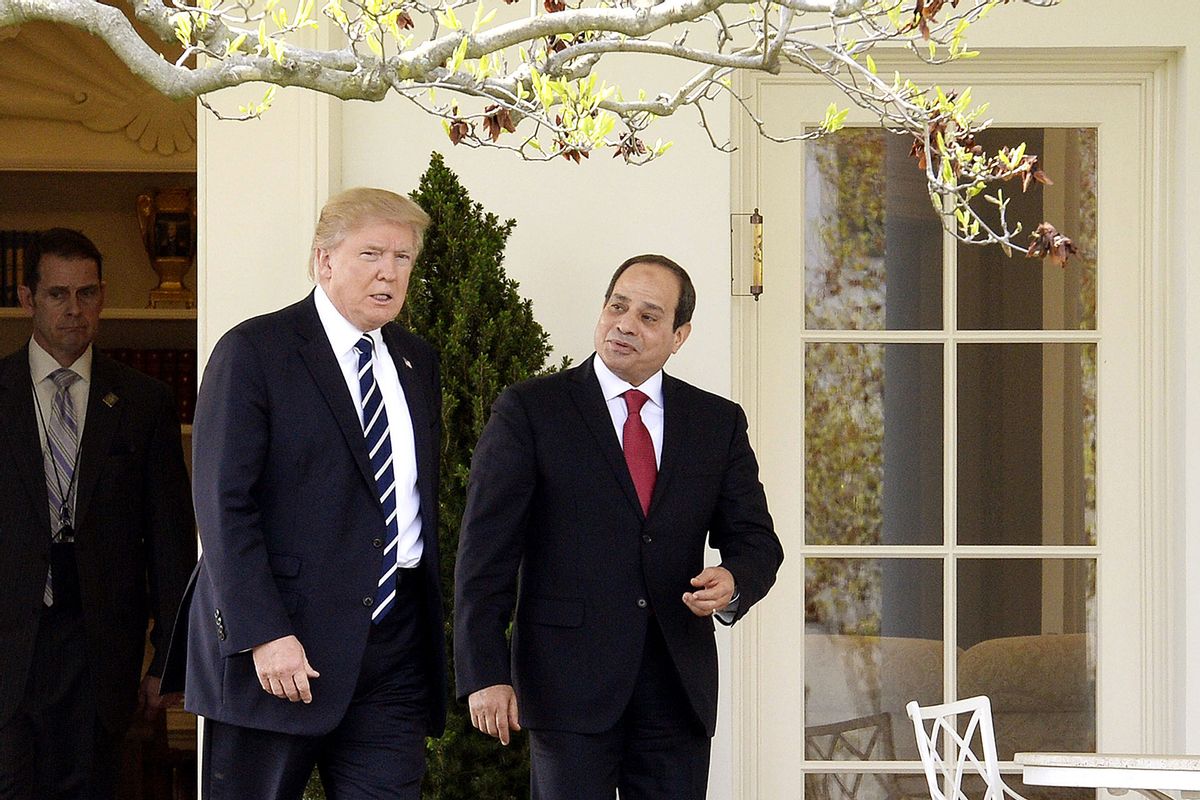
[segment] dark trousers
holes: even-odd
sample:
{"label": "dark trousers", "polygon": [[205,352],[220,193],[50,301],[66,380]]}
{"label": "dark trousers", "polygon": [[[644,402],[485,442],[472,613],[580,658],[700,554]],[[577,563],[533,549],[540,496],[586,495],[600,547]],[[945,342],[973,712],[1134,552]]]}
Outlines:
{"label": "dark trousers", "polygon": [[95,690],[88,665],[88,651],[82,613],[77,606],[68,609],[57,605],[39,612],[33,658],[24,694],[15,716],[0,730],[0,800],[112,800],[123,731],[106,731],[97,714]]}
{"label": "dark trousers", "polygon": [[[425,615],[420,610],[419,578],[412,569],[400,580],[394,607],[380,624],[372,625],[354,696],[344,717],[334,731],[322,736],[302,736],[240,727],[206,719],[204,723],[202,800],[299,800],[314,768],[318,769],[328,800],[417,800],[425,767],[424,745],[430,702],[427,654],[420,652]],[[318,678],[313,691],[321,691]]]}
{"label": "dark trousers", "polygon": [[614,728],[594,735],[545,730],[530,730],[532,800],[612,800],[617,793],[622,800],[705,800],[709,767],[710,739],[691,708],[656,621],[650,623],[638,681],[628,706]]}

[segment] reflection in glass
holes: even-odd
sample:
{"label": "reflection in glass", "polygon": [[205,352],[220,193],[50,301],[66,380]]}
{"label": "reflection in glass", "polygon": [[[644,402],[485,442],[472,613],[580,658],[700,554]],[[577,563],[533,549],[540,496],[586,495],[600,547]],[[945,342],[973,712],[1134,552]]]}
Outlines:
{"label": "reflection in glass", "polygon": [[958,542],[973,545],[1088,545],[1096,543],[1095,509],[1096,405],[1096,345],[1089,343],[964,344],[958,347]]}
{"label": "reflection in glass", "polygon": [[808,544],[939,544],[943,541],[942,360],[941,345],[901,344],[809,343],[805,348],[805,537]]}
{"label": "reflection in glass", "polygon": [[962,559],[958,560],[958,697],[986,694],[991,699],[999,758],[1010,759],[1015,751],[1094,751],[1096,738],[1095,683],[1096,646],[1095,635],[1095,561],[1091,559]]}
{"label": "reflection in glass", "polygon": [[[1029,151],[1040,155],[1039,166],[1055,181],[1051,186],[1034,183],[1023,193],[1017,180],[1000,186],[1009,203],[1006,214],[1010,225],[1020,222],[1024,230],[1016,239],[1023,246],[1041,221],[1049,221],[1073,240],[1079,250],[1063,269],[1047,261],[1031,261],[1017,253],[1008,258],[1000,248],[959,244],[957,250],[959,329],[1015,330],[1094,330],[1096,326],[1096,285],[1097,133],[1095,129],[991,129],[976,138],[988,153],[1000,146],[1025,141]],[[998,208],[980,196],[972,204],[988,224],[998,222]]]}
{"label": "reflection in glass", "polygon": [[[847,758],[848,749],[828,740],[840,729],[862,750],[861,760],[887,760],[884,741],[868,749],[864,743],[885,722],[896,759],[918,758],[904,707],[913,698],[926,705],[943,701],[943,587],[941,561],[934,559],[870,559],[808,558],[805,563],[805,726],[825,738],[823,746],[835,758]],[[815,740],[808,745],[817,749],[823,744]]]}
{"label": "reflection in glass", "polygon": [[942,326],[942,240],[940,223],[927,196],[923,175],[910,155],[911,141],[876,129],[846,129],[806,145],[805,176],[805,324],[807,329],[936,329]]}
{"label": "reflection in glass", "polygon": [[804,800],[929,800],[930,795],[924,774],[864,773],[810,773],[805,774]]}

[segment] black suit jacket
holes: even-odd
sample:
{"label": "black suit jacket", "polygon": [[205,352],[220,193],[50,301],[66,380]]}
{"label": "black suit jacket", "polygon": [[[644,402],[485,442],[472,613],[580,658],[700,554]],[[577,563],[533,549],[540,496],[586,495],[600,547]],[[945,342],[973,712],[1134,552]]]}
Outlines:
{"label": "black suit jacket", "polygon": [[[80,452],[75,515],[76,548],[89,660],[95,676],[99,714],[111,731],[123,731],[134,708],[142,671],[148,617],[156,620],[150,637],[156,653],[149,672],[161,675],[170,626],[197,554],[192,509],[174,398],[166,385],[95,352]],[[4,576],[0,586],[0,726],[8,721],[22,696],[29,672],[50,553],[50,514],[27,347],[0,360],[0,561]]]}
{"label": "black suit jacket", "polygon": [[[703,567],[706,537],[722,554],[722,564],[732,572],[740,595],[739,618],[770,589],[783,556],[768,510],[742,409],[733,403],[664,374],[664,436],[661,465],[648,514],[644,516],[590,359],[577,368],[511,386],[499,398],[474,454],[456,570],[455,649],[457,692],[460,697],[493,684],[514,684],[523,727],[593,733],[612,728],[632,695],[651,612],[657,619],[694,711],[711,735],[716,725],[717,661],[712,618],[692,615],[680,598]],[[511,651],[505,633],[516,606]]]}
{"label": "black suit jacket", "polygon": [[[203,553],[192,582],[189,613],[177,626],[171,657],[174,666],[186,659],[185,705],[188,710],[229,724],[301,735],[321,735],[336,727],[352,698],[371,622],[364,598],[373,598],[383,556],[381,536],[385,525],[358,413],[310,295],[295,305],[239,324],[219,340],[206,367],[195,412],[193,472],[197,517]],[[425,642],[433,701],[429,722],[431,735],[439,735],[444,724],[445,670],[439,581],[437,480],[440,431],[440,388],[436,353],[421,339],[389,323],[382,334],[401,380],[413,423],[422,521]],[[312,704],[293,703],[267,694],[257,679],[249,648],[291,634],[298,638],[319,678],[314,679]],[[172,689],[177,676],[169,665]]]}

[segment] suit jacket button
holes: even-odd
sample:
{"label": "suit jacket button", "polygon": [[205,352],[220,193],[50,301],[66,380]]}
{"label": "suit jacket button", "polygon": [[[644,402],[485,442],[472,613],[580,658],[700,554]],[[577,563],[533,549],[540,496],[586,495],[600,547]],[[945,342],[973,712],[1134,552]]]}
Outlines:
{"label": "suit jacket button", "polygon": [[643,598],[639,598],[637,601],[637,606],[643,609],[648,606],[647,600]]}
{"label": "suit jacket button", "polygon": [[382,548],[384,543],[381,538],[373,538],[372,543],[373,547],[377,549]]}
{"label": "suit jacket button", "polygon": [[652,537],[648,534],[643,534],[641,538],[644,543],[648,544],[652,542]]}
{"label": "suit jacket button", "polygon": [[373,604],[373,597],[367,596],[362,599],[362,604],[367,607],[371,607]]}

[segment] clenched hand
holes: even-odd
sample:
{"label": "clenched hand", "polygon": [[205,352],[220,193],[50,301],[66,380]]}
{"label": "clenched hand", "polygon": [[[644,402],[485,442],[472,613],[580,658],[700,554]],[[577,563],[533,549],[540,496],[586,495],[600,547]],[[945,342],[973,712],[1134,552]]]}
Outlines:
{"label": "clenched hand", "polygon": [[293,634],[253,647],[252,653],[257,675],[263,689],[279,698],[295,702],[312,703],[310,680],[320,675],[309,663],[302,645]]}
{"label": "clenched hand", "polygon": [[469,708],[472,725],[479,730],[500,740],[501,744],[508,745],[510,741],[510,731],[520,731],[516,694],[512,686],[506,684],[490,686],[472,693],[468,699]]}

